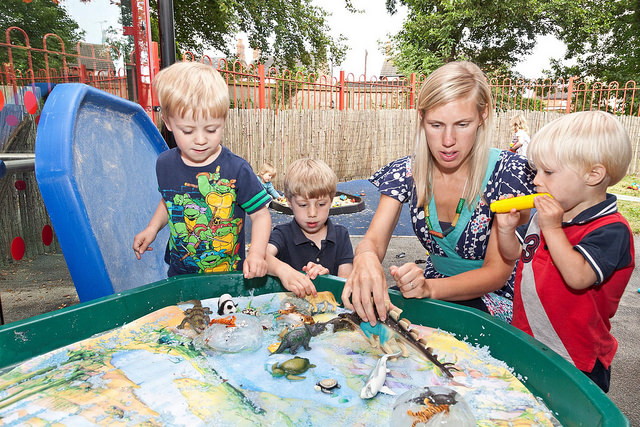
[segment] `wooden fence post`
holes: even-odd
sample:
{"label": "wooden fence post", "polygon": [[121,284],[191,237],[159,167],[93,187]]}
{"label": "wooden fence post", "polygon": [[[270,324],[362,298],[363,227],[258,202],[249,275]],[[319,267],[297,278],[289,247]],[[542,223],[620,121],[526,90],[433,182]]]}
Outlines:
{"label": "wooden fence post", "polygon": [[345,106],[345,86],[345,73],[342,69],[340,72],[339,89],[339,109],[340,111],[344,110]]}
{"label": "wooden fence post", "polygon": [[258,96],[258,109],[266,109],[266,85],[265,68],[263,63],[259,63],[258,68],[259,81]]}

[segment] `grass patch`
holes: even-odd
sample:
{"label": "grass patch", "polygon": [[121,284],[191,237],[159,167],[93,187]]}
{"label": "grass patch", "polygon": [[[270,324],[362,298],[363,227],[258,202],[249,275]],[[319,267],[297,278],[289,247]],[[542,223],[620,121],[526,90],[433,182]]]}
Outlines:
{"label": "grass patch", "polygon": [[[630,225],[631,229],[634,234],[640,233],[640,202],[618,200],[618,208],[621,214],[626,218]],[[640,185],[640,176],[636,175],[627,175],[617,184],[608,188],[608,192],[621,195],[640,197],[640,190],[635,190],[630,187],[634,184]]]}

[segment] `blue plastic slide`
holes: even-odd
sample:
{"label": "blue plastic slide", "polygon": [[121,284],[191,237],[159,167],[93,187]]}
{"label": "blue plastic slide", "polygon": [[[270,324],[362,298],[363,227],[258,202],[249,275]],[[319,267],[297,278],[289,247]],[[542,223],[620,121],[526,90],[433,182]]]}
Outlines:
{"label": "blue plastic slide", "polygon": [[133,288],[166,278],[167,267],[163,260],[168,235],[166,229],[159,234],[151,252],[145,253],[140,261],[136,260],[132,248],[133,236],[146,226],[160,199],[155,174],[155,162],[159,153],[168,148],[153,122],[139,105],[83,84],[60,84],[54,88],[43,108],[37,132],[35,170],[41,193],[63,252],[80,300],[85,301]]}

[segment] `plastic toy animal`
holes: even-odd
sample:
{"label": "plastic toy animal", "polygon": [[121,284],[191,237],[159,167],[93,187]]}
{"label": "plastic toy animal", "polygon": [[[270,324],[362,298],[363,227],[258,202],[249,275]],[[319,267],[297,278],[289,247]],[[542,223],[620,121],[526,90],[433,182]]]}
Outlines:
{"label": "plastic toy animal", "polygon": [[192,300],[187,302],[193,302],[193,307],[188,309],[184,311],[185,316],[181,323],[176,327],[179,329],[183,329],[188,322],[194,330],[198,333],[202,333],[207,326],[209,325],[210,319],[209,315],[214,313],[207,307],[203,307],[200,300]]}
{"label": "plastic toy animal", "polygon": [[430,389],[411,400],[412,402],[425,405],[433,404],[434,405],[452,405],[458,402],[455,397],[456,393],[453,389],[448,393],[435,393]]}
{"label": "plastic toy animal", "polygon": [[340,388],[339,384],[336,379],[331,378],[327,378],[329,379],[324,379],[320,381],[318,381],[314,387],[315,390],[321,391],[326,394],[331,394],[333,393],[335,389]]}
{"label": "plastic toy animal", "polygon": [[367,322],[363,322],[359,325],[361,330],[372,346],[380,351],[384,354],[394,353],[396,351],[391,347],[394,342],[400,350],[401,356],[406,358],[409,354],[406,347],[396,332],[387,327],[383,323],[378,323],[374,326]]}
{"label": "plastic toy animal", "polygon": [[211,320],[208,325],[219,324],[226,325],[227,328],[232,327],[236,327],[236,316],[230,316],[211,319]]}
{"label": "plastic toy animal", "polygon": [[416,411],[407,410],[407,414],[413,418],[414,420],[411,427],[414,427],[419,424],[425,424],[436,414],[440,412],[449,413],[449,405],[444,404],[442,405],[436,405],[430,404]]}
{"label": "plastic toy animal", "polygon": [[375,397],[380,392],[387,394],[393,395],[397,394],[384,385],[385,383],[388,370],[386,365],[388,358],[400,356],[400,352],[392,354],[384,354],[377,362],[370,374],[364,386],[361,391],[360,396],[363,399],[369,399]]}
{"label": "plastic toy animal", "polygon": [[313,325],[303,324],[303,327],[298,327],[286,333],[277,349],[271,354],[281,353],[288,349],[291,354],[296,354],[299,348],[302,347],[308,351],[312,348],[309,345],[311,338],[323,332],[325,328],[325,324],[317,324]]}
{"label": "plastic toy animal", "polygon": [[237,306],[232,299],[231,294],[224,294],[219,297],[218,303],[218,309],[217,311],[218,315],[225,315],[237,312]]}
{"label": "plastic toy animal", "polygon": [[310,303],[312,312],[315,313],[320,312],[318,306],[322,305],[322,312],[329,310],[333,312],[339,305],[335,299],[334,295],[329,291],[325,291],[321,292],[318,292],[316,296],[310,295],[304,298]]}
{"label": "plastic toy animal", "polygon": [[279,310],[279,315],[276,320],[282,321],[292,326],[297,326],[303,324],[314,324],[315,322],[312,316],[306,315],[295,310],[295,306],[293,309],[287,310]]}
{"label": "plastic toy animal", "polygon": [[272,376],[277,377],[286,376],[287,379],[292,380],[304,380],[306,377],[298,375],[306,372],[310,368],[317,366],[310,363],[308,359],[297,357],[293,358],[281,363],[276,363],[272,365],[271,372]]}
{"label": "plastic toy animal", "polygon": [[[447,362],[443,363],[438,360],[437,355],[434,355],[431,348],[426,346],[426,341],[421,338],[419,339],[417,333],[409,330],[411,323],[406,319],[400,319],[400,315],[402,310],[395,308],[389,311],[389,315],[383,323],[399,334],[415,348],[419,351],[430,361],[440,369],[449,378],[453,378],[452,370],[458,370],[453,363]],[[350,313],[341,313],[339,317],[347,318],[356,325],[363,323],[363,321],[355,311]]]}

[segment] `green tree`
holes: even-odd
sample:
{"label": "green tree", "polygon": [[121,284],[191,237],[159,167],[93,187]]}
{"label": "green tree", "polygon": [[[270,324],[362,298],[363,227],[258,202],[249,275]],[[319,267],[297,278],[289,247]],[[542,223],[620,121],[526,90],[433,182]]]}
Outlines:
{"label": "green tree", "polygon": [[[1,0],[0,5],[0,28],[3,32],[1,41],[5,41],[4,33],[9,27],[16,26],[24,30],[28,36],[31,47],[41,49],[43,45],[43,36],[48,33],[54,33],[61,37],[65,44],[65,51],[75,53],[77,52],[71,50],[77,42],[81,40],[84,34],[76,22],[67,13],[66,9],[58,5],[51,0],[33,0],[28,3],[21,0]],[[25,49],[13,48],[12,52],[14,64],[18,71],[24,71],[29,67]],[[19,31],[10,31],[12,45],[26,46],[26,41]],[[32,57],[34,70],[44,68],[44,55],[33,52]],[[47,38],[47,46],[49,50],[61,51],[62,47],[57,39]],[[49,55],[49,66],[53,68],[59,68],[62,60],[55,55]],[[0,62],[4,63],[8,61],[9,48],[0,48]]]}
{"label": "green tree", "polygon": [[[263,57],[272,56],[276,63],[293,69],[299,64],[310,70],[318,70],[325,66],[328,60],[337,65],[344,60],[346,49],[343,38],[331,38],[326,20],[327,12],[321,8],[313,5],[311,0],[244,0],[240,2],[236,0],[174,0],[174,9],[176,42],[181,51],[191,51],[197,54],[208,48],[216,49],[230,55],[229,47],[235,45],[235,36],[242,31],[247,34],[249,47],[260,50]],[[157,20],[157,2],[151,2],[153,19]],[[345,6],[349,9],[351,1],[347,0]]]}
{"label": "green tree", "polygon": [[553,29],[553,22],[549,17],[549,1],[534,0],[386,0],[388,13],[394,13],[398,4],[408,7],[408,15],[401,30],[392,40],[394,51],[394,63],[405,75],[414,72],[427,74],[444,63],[456,60],[469,60],[475,62],[485,71],[502,71],[515,65],[522,56],[530,52],[534,46],[536,35],[550,33]]}
{"label": "green tree", "polygon": [[563,59],[553,63],[552,70],[554,75],[587,77],[603,81],[614,81],[625,82],[629,80],[637,80],[640,63],[640,2],[636,0],[569,0],[560,2],[557,16],[557,37],[566,44],[567,50]]}

